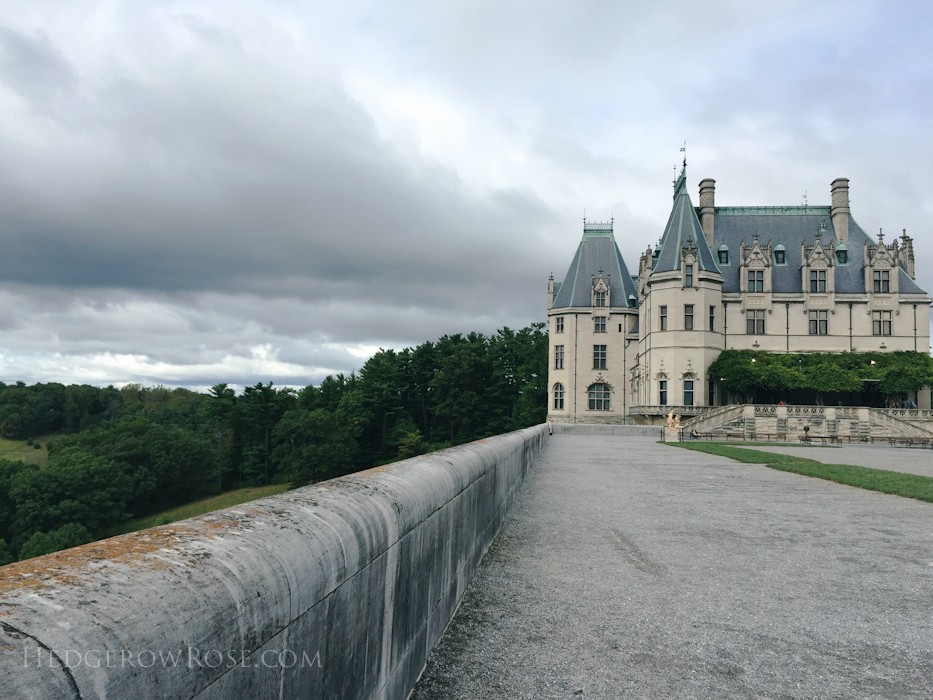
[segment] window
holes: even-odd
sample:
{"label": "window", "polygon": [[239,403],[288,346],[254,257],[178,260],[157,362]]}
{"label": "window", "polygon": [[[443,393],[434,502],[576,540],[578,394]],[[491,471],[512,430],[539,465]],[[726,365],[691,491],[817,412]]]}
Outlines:
{"label": "window", "polygon": [[821,311],[809,311],[809,335],[828,335],[828,311],[823,310]]}
{"label": "window", "polygon": [[599,290],[594,292],[594,306],[602,308],[606,306],[606,291]]}
{"label": "window", "polygon": [[777,265],[786,265],[786,251],[783,249],[776,249],[774,252],[774,263]]}
{"label": "window", "polygon": [[564,345],[555,345],[554,350],[554,369],[564,369]]}
{"label": "window", "polygon": [[606,345],[593,345],[593,369],[606,369],[607,365],[606,358]]}
{"label": "window", "polygon": [[606,333],[606,317],[602,316],[595,316],[594,319],[594,333]]}
{"label": "window", "polygon": [[662,331],[667,331],[667,306],[663,305],[659,307],[660,325],[659,329]]}
{"label": "window", "polygon": [[824,293],[827,291],[826,286],[826,270],[810,270],[810,293]]}
{"label": "window", "polygon": [[694,305],[689,304],[684,306],[684,330],[694,330]]}
{"label": "window", "polygon": [[746,312],[747,328],[747,335],[765,335],[765,310],[749,310]]}
{"label": "window", "polygon": [[693,287],[693,265],[688,263],[685,267],[685,287]]}
{"label": "window", "polygon": [[873,291],[876,293],[890,293],[890,272],[887,270],[873,271]]}
{"label": "window", "polygon": [[659,405],[664,406],[668,405],[668,383],[666,379],[660,379],[659,382]]}
{"label": "window", "polygon": [[554,384],[553,397],[553,410],[564,410],[564,386],[560,383]]}
{"label": "window", "polygon": [[715,331],[715,319],[716,305],[709,305],[709,331]]}
{"label": "window", "polygon": [[603,383],[597,383],[590,386],[588,390],[588,404],[589,410],[595,410],[606,411],[610,410],[610,389],[608,385]]}
{"label": "window", "polygon": [[718,261],[720,264],[727,265],[729,264],[729,251],[726,249],[720,249],[718,252]]}
{"label": "window", "polygon": [[694,383],[693,379],[684,379],[683,386],[683,406],[690,406],[694,405]]}
{"label": "window", "polygon": [[556,316],[555,319],[555,333],[564,333],[564,320],[563,316]]}
{"label": "window", "polygon": [[847,249],[841,248],[836,250],[836,260],[837,264],[844,265],[848,264]]}
{"label": "window", "polygon": [[748,284],[748,292],[757,293],[764,292],[764,270],[749,270],[747,274]]}
{"label": "window", "polygon": [[873,335],[878,336],[890,336],[892,333],[892,311],[872,311],[873,319]]}
{"label": "window", "polygon": [[712,407],[715,403],[715,387],[713,382],[708,377],[708,405]]}

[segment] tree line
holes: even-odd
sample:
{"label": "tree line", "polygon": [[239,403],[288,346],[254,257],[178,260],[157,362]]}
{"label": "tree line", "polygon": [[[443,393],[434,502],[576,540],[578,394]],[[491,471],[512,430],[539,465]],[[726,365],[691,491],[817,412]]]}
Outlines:
{"label": "tree line", "polygon": [[116,524],[234,488],[272,483],[303,485],[451,445],[540,423],[546,418],[547,335],[541,322],[516,331],[504,327],[491,337],[476,333],[449,335],[402,351],[380,350],[356,373],[326,377],[320,385],[294,389],[259,383],[237,392],[226,384],[216,384],[206,393],[133,384],[120,388],[57,384],[0,384],[0,436],[36,445],[45,438],[49,462],[42,467],[18,461],[0,460],[0,564],[92,541]]}

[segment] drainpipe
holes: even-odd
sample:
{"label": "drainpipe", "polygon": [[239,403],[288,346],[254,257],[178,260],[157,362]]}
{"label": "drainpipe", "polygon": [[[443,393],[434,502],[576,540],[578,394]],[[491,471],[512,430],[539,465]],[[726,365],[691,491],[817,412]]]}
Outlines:
{"label": "drainpipe", "polygon": [[[789,354],[789,309],[790,303],[785,301],[785,312],[786,326],[785,330],[786,342],[786,353]],[[851,310],[851,304],[850,306],[850,312]]]}
{"label": "drainpipe", "polygon": [[850,345],[849,350],[852,351],[853,349],[853,330],[852,319],[853,303],[849,301],[848,305],[849,313],[849,337]]}

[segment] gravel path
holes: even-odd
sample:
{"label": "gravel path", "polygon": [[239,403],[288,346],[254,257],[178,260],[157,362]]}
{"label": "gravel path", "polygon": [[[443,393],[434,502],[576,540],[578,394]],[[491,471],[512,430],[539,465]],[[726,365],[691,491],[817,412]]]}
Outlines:
{"label": "gravel path", "polygon": [[853,488],[654,443],[652,438],[595,437],[555,434],[540,457],[413,695],[414,700],[592,698],[929,698],[933,687],[933,505]]}

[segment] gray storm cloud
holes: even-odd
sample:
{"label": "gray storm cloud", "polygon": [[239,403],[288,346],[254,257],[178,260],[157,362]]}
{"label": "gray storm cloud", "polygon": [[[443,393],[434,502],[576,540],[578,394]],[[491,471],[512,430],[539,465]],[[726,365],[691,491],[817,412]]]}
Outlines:
{"label": "gray storm cloud", "polygon": [[681,142],[687,139],[691,182],[715,176],[723,204],[785,204],[829,202],[828,182],[841,175],[852,181],[853,213],[866,230],[907,230],[916,237],[920,286],[933,290],[933,248],[924,233],[933,204],[929,163],[930,29],[911,20],[924,4],[789,3],[780,7],[733,2],[653,6],[631,3],[414,3],[403,8],[367,1],[304,10],[289,3],[85,2],[36,2],[0,15],[0,380],[183,384],[316,383],[328,372],[356,370],[369,348],[413,345],[452,332],[517,327],[543,319],[545,277],[562,274],[578,242],[581,217],[615,218],[617,237],[630,268],[659,234],[668,213],[671,176]]}

